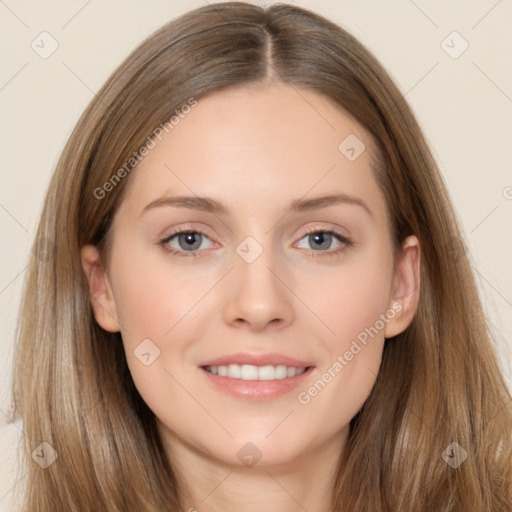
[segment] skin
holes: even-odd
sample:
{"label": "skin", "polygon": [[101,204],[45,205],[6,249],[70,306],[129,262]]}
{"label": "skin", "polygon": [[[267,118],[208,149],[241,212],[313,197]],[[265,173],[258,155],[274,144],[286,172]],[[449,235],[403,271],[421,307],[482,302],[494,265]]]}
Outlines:
{"label": "skin", "polygon": [[[254,88],[231,88],[200,98],[196,107],[159,143],[131,174],[127,192],[114,218],[111,263],[106,270],[95,247],[87,246],[82,249],[82,263],[88,279],[97,322],[108,331],[121,331],[130,370],[140,394],[157,417],[166,449],[186,486],[185,504],[200,511],[297,511],[298,503],[310,512],[326,512],[333,472],[347,436],[350,421],[362,406],[375,383],[385,340],[403,331],[412,321],[418,302],[420,248],[416,237],[410,236],[394,262],[385,199],[370,168],[371,138],[359,125],[321,95],[281,84]],[[206,360],[241,351],[256,353],[276,352],[315,364],[303,386],[273,400],[257,401],[233,397],[212,387],[198,367]],[[400,310],[307,404],[300,403],[296,395],[314,384],[348,349],[360,333],[394,306]],[[223,203],[231,212],[227,215],[167,206],[143,209],[159,198],[179,195],[207,196]],[[197,257],[174,257],[160,243],[178,228],[205,231]],[[297,213],[289,211],[290,201],[337,193],[349,195],[364,201],[371,213],[359,205],[344,203]],[[304,232],[308,228],[333,229],[353,241],[347,247],[334,238],[323,247]],[[355,134],[368,148],[354,161],[349,161],[337,147],[349,134]],[[138,345],[148,337],[160,349],[160,356],[147,367],[133,354]],[[247,236],[252,236],[264,250],[254,262],[248,264],[235,250]],[[246,467],[236,454],[249,441],[262,453],[255,467]],[[168,245],[185,253],[187,245],[176,237]],[[342,246],[344,250],[332,256],[326,256]]]}

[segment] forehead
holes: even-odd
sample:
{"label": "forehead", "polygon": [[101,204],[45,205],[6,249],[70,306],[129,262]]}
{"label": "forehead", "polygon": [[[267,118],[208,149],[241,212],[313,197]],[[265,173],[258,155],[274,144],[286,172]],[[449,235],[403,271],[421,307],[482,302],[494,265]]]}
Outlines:
{"label": "forehead", "polygon": [[168,134],[163,133],[162,140],[155,139],[155,146],[133,171],[125,200],[140,210],[149,202],[165,194],[207,195],[218,199],[242,210],[250,203],[262,206],[281,205],[293,198],[329,192],[340,192],[364,197],[377,208],[384,208],[384,201],[371,169],[371,139],[365,130],[331,101],[318,93],[282,84],[260,87],[236,87],[214,92],[197,99],[197,105],[184,115]]}

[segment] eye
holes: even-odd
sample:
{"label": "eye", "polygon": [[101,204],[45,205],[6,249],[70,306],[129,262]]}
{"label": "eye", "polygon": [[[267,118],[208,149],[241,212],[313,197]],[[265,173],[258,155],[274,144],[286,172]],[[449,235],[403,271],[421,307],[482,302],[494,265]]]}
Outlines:
{"label": "eye", "polygon": [[[352,245],[352,242],[342,234],[336,231],[323,228],[313,228],[308,230],[301,240],[305,239],[313,247],[311,255],[312,257],[321,256],[326,256],[328,257],[337,255]],[[336,241],[338,244],[338,248],[333,250],[329,250]]]}
{"label": "eye", "polygon": [[[305,239],[311,244],[313,248],[310,253],[312,257],[322,256],[323,257],[336,256],[353,244],[348,238],[336,231],[323,228],[313,228],[305,232],[301,240]],[[181,257],[194,257],[199,256],[200,249],[206,249],[203,245],[204,239],[210,240],[208,236],[200,230],[196,229],[182,229],[176,231],[160,242],[160,245],[167,251],[174,255]],[[338,243],[338,249],[330,250],[334,242]]]}
{"label": "eye", "polygon": [[[198,256],[197,249],[204,249],[203,242],[203,238],[209,239],[205,233],[196,229],[193,230],[189,229],[182,229],[175,232],[160,242],[160,245],[166,250],[172,254],[182,257],[194,257]],[[173,246],[172,243],[174,238],[178,247]]]}

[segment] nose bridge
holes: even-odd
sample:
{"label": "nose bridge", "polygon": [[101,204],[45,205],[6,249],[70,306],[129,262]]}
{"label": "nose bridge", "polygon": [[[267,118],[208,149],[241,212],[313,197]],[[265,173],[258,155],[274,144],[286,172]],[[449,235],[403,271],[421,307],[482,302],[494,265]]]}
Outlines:
{"label": "nose bridge", "polygon": [[260,236],[261,243],[254,236],[250,235],[242,240],[235,249],[237,253],[231,279],[233,284],[230,288],[224,312],[225,320],[229,323],[245,321],[256,329],[262,329],[266,324],[271,322],[283,324],[290,322],[293,314],[290,294],[282,281],[283,277],[278,277],[280,272],[276,256],[269,237]]}

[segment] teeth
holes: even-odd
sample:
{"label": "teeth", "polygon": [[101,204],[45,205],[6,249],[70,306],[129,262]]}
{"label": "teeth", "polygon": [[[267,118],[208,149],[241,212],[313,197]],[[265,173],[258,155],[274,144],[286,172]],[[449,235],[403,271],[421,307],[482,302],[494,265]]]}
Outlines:
{"label": "teeth", "polygon": [[[242,365],[240,368],[240,378],[244,380],[258,380],[259,370],[258,372],[258,367],[250,365]],[[231,366],[235,366],[237,365],[233,365]]]}
{"label": "teeth", "polygon": [[288,367],[284,365],[276,365],[278,366],[269,365],[260,367],[246,364],[241,365],[235,364],[229,364],[231,365],[211,366],[207,366],[206,370],[214,375],[225,376],[236,379],[251,381],[276,380],[292,377],[299,375],[305,372],[306,368],[302,368]]}

